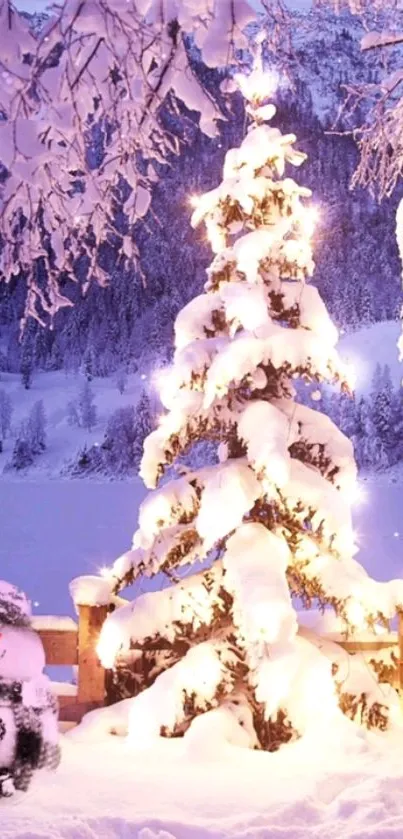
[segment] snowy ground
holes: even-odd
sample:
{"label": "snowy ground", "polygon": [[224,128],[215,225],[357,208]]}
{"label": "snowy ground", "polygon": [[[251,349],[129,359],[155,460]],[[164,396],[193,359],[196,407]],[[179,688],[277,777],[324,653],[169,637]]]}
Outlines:
{"label": "snowy ground", "polygon": [[[400,839],[403,835],[403,741],[368,745],[363,740],[349,745],[333,731],[319,740],[289,747],[275,755],[235,750],[209,763],[188,755],[184,760],[182,741],[167,741],[149,752],[133,753],[122,738],[110,737],[98,743],[76,743],[63,736],[63,760],[57,774],[38,778],[27,796],[0,803],[0,839],[194,839]],[[144,493],[140,482],[98,482],[90,481],[32,480],[28,482],[0,481],[0,576],[15,581],[40,601],[35,612],[73,613],[67,589],[70,578],[107,563],[128,546],[136,521],[136,509]],[[384,476],[381,481],[366,481],[367,503],[357,511],[356,520],[366,566],[380,578],[403,574],[403,532],[400,536],[403,479],[394,484]],[[330,743],[325,737],[335,734]]]}
{"label": "snowy ground", "polygon": [[130,751],[122,738],[111,738],[99,744],[77,744],[64,737],[62,764],[56,774],[38,779],[24,798],[1,803],[1,839],[329,839],[400,839],[403,834],[403,794],[402,741],[376,743],[359,739],[347,741],[335,731],[318,738],[294,744],[273,755],[228,747],[228,752],[210,762],[183,756],[183,741],[164,741],[149,751],[137,753]]}

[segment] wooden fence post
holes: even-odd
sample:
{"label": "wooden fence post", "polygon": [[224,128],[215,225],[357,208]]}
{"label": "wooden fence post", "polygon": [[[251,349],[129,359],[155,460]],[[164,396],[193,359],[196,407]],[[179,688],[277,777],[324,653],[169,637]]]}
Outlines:
{"label": "wooden fence post", "polygon": [[81,605],[78,607],[79,613],[78,642],[78,703],[87,705],[94,708],[103,705],[105,700],[105,671],[98,658],[96,651],[96,646],[101,628],[106,618],[107,612],[107,606],[95,606]]}

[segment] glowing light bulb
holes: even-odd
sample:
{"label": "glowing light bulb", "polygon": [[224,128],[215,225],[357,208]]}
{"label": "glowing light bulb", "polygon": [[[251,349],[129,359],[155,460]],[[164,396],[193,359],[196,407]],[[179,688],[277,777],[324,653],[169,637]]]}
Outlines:
{"label": "glowing light bulb", "polygon": [[307,238],[311,238],[314,232],[314,230],[319,218],[319,213],[318,208],[310,206],[312,207],[303,207],[303,213],[299,221],[299,225],[303,233]]}
{"label": "glowing light bulb", "polygon": [[236,74],[235,79],[244,97],[250,102],[261,103],[273,96],[278,87],[279,81],[278,74],[270,70],[264,71],[257,66],[249,75]]}
{"label": "glowing light bulb", "polygon": [[151,379],[151,384],[154,389],[160,394],[164,391],[168,384],[170,376],[170,372],[169,368],[163,368],[159,369],[155,369],[152,374]]}
{"label": "glowing light bulb", "polygon": [[352,505],[359,506],[367,502],[368,498],[367,493],[364,489],[359,483],[355,482],[352,486],[345,489],[347,490],[343,490],[343,494],[347,501]]}
{"label": "glowing light bulb", "polygon": [[347,604],[346,611],[348,622],[352,624],[355,628],[364,628],[366,624],[366,613],[364,608],[362,604],[358,601],[351,601]]}
{"label": "glowing light bulb", "polygon": [[103,624],[96,650],[97,654],[102,664],[106,669],[110,669],[113,665],[119,651],[123,644],[123,640],[119,627],[112,621],[108,620]]}
{"label": "glowing light bulb", "polygon": [[316,402],[317,402],[321,401],[322,397],[321,391],[317,389],[311,393],[311,399]]}

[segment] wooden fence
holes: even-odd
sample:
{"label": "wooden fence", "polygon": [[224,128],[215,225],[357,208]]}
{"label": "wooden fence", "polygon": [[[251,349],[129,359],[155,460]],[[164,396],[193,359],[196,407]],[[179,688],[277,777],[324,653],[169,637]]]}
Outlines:
{"label": "wooden fence", "polygon": [[78,624],[72,618],[47,616],[35,616],[32,622],[33,628],[39,633],[44,647],[47,665],[52,665],[77,667],[77,684],[53,682],[53,686],[58,696],[60,707],[60,721],[78,722],[86,712],[103,705],[105,701],[105,672],[98,659],[96,652],[96,645],[99,633],[106,616],[107,610],[105,606],[79,606]]}
{"label": "wooden fence", "polygon": [[[36,616],[33,620],[33,628],[39,633],[44,646],[47,665],[64,665],[77,667],[77,684],[61,683],[53,683],[59,699],[60,707],[60,721],[79,722],[86,712],[105,704],[106,692],[106,672],[99,662],[96,652],[96,646],[99,633],[107,614],[107,606],[79,606],[78,624],[73,619],[64,617]],[[398,662],[394,684],[403,695],[403,612],[398,616],[398,631],[365,640],[336,640],[349,653],[369,653],[393,648]]]}

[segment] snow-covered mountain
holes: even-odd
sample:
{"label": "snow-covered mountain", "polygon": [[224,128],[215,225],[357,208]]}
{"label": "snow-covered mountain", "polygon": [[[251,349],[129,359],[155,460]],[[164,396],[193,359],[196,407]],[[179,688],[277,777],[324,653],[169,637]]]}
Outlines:
{"label": "snow-covered mountain", "polygon": [[[329,128],[336,123],[339,130],[351,128],[353,123],[344,107],[347,94],[346,86],[350,89],[379,82],[384,75],[387,67],[392,71],[403,54],[400,45],[386,53],[381,50],[361,51],[361,40],[368,29],[401,27],[403,14],[386,10],[380,15],[367,16],[355,15],[344,9],[340,14],[334,14],[328,9],[292,10],[293,28],[287,50],[280,58],[287,71],[282,84],[288,92],[294,85],[297,94],[310,101],[313,113],[325,128]],[[359,109],[356,115],[358,122],[364,117],[363,111]],[[277,59],[275,55],[269,55],[274,63]]]}

